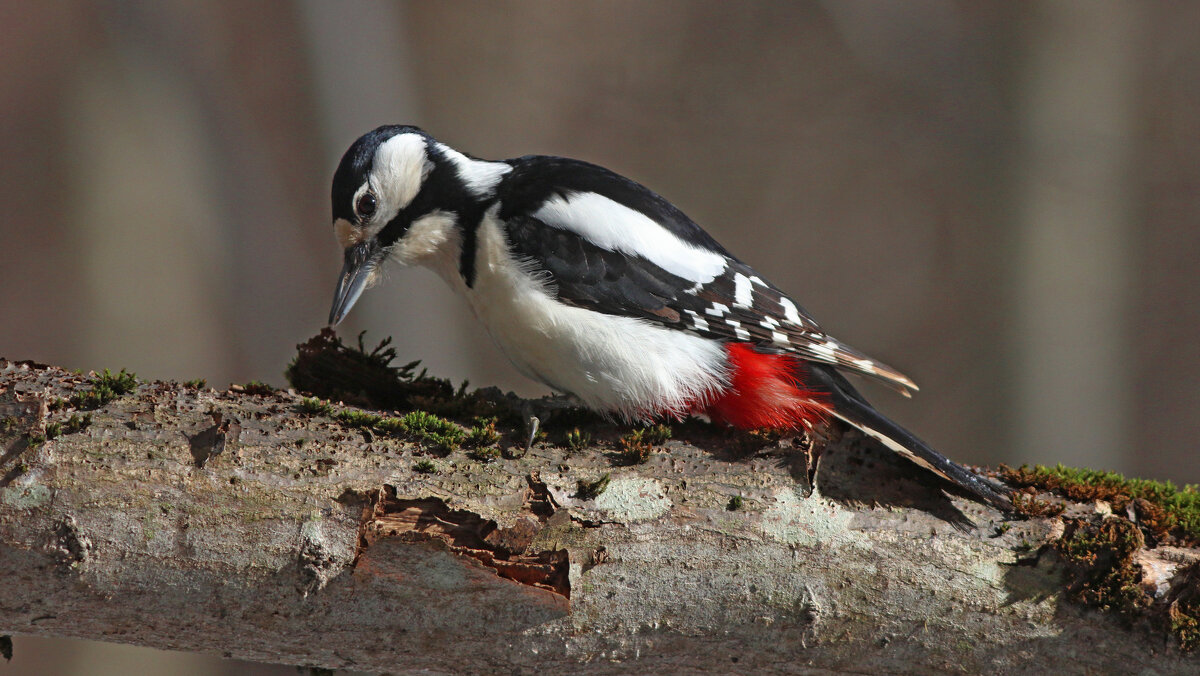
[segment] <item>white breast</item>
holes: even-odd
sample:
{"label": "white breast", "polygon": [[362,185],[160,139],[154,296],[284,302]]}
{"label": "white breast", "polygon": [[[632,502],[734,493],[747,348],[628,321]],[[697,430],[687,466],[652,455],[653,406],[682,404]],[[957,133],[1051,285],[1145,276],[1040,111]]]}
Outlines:
{"label": "white breast", "polygon": [[467,288],[456,268],[454,257],[428,262],[465,298],[498,345],[519,370],[561,392],[570,393],[592,408],[617,413],[631,420],[665,413],[686,413],[695,403],[709,401],[726,387],[726,356],[720,344],[689,333],[663,328],[645,320],[608,315],[559,303],[547,290],[545,281],[511,256],[505,234],[492,209],[484,218],[477,233],[476,280],[473,288]]}

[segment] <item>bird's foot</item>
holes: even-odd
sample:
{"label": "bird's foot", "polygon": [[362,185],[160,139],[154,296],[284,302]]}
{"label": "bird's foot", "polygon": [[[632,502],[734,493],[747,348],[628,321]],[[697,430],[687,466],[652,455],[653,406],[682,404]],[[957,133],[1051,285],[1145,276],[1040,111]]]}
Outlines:
{"label": "bird's foot", "polygon": [[554,395],[535,399],[527,399],[521,400],[520,409],[526,432],[528,433],[526,450],[532,447],[536,440],[541,427],[547,421],[557,412],[566,409],[575,408],[578,404],[572,398],[562,395]]}

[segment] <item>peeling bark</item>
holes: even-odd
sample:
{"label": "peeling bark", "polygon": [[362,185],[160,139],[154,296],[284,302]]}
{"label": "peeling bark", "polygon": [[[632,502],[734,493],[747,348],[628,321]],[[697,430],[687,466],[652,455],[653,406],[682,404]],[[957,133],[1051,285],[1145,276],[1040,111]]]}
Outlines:
{"label": "peeling bark", "polygon": [[557,593],[569,599],[569,555],[565,549],[530,552],[530,545],[544,524],[533,517],[533,513],[517,519],[508,527],[499,527],[495,521],[486,519],[468,510],[452,510],[441,498],[421,499],[399,499],[393,486],[383,486],[364,518],[359,537],[360,545],[355,561],[380,539],[395,538],[412,543],[440,541],[456,554],[472,558],[495,570],[500,577]]}
{"label": "peeling bark", "polygon": [[[426,457],[417,445],[344,428],[329,418],[300,414],[297,394],[203,391],[170,383],[149,383],[95,411],[86,429],[39,443],[37,438],[74,411],[50,404],[85,385],[86,378],[39,365],[0,361],[0,419],[8,419],[0,440],[0,633],[82,637],[225,655],[259,661],[380,672],[553,672],[746,671],[760,673],[1027,673],[1195,673],[1200,659],[1182,652],[1159,626],[1080,608],[1064,601],[1064,582],[1050,544],[1064,533],[1061,517],[1004,522],[994,510],[950,494],[928,476],[850,433],[825,449],[817,488],[808,495],[802,452],[782,444],[739,456],[719,432],[694,429],[639,466],[614,467],[607,441],[577,452],[542,443],[520,456],[480,464],[460,451],[436,460],[436,474],[414,472],[414,460]],[[1194,581],[1196,549],[1160,547],[1137,552],[1147,599],[1166,610],[1183,607],[1182,577]],[[609,473],[608,488],[590,500],[580,497],[577,486]]]}

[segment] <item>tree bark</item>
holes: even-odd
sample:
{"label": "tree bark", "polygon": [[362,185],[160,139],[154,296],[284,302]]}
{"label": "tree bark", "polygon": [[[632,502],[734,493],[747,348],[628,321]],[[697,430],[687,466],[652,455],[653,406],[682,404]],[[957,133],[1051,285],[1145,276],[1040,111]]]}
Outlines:
{"label": "tree bark", "polygon": [[[1061,517],[1003,522],[998,512],[953,494],[931,477],[850,432],[826,448],[816,489],[808,494],[803,453],[782,443],[739,455],[729,436],[708,426],[692,425],[641,464],[617,468],[608,442],[574,450],[543,442],[526,452],[513,434],[504,457],[483,463],[461,451],[430,457],[418,444],[347,428],[332,418],[302,413],[295,393],[254,394],[149,382],[97,409],[82,432],[61,425],[77,412],[57,401],[86,386],[86,378],[42,365],[0,361],[0,419],[9,420],[0,447],[0,632],[89,638],[277,663],[395,673],[706,671],[770,673],[928,673],[932,672],[1195,673],[1200,659],[1182,652],[1159,627],[1066,603],[1059,567],[1038,549],[1062,535]],[[1195,550],[1159,547],[1138,552],[1148,596],[1163,600],[1180,584],[1180,566],[1200,557]],[[593,498],[581,487],[608,474],[608,485]]]}

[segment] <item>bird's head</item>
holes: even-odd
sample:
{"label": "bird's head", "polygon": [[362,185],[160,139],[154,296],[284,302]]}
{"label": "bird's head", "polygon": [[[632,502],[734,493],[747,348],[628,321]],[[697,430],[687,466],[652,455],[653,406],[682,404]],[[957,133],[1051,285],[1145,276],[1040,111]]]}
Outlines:
{"label": "bird's head", "polygon": [[357,139],[342,157],[334,176],[332,188],[332,215],[335,234],[344,251],[344,261],[329,319],[331,325],[339,324],[367,287],[373,283],[383,262],[390,260],[405,264],[421,263],[452,245],[457,237],[457,227],[465,212],[475,213],[491,193],[496,183],[511,168],[506,163],[481,161],[457,152],[414,126],[382,126]]}

